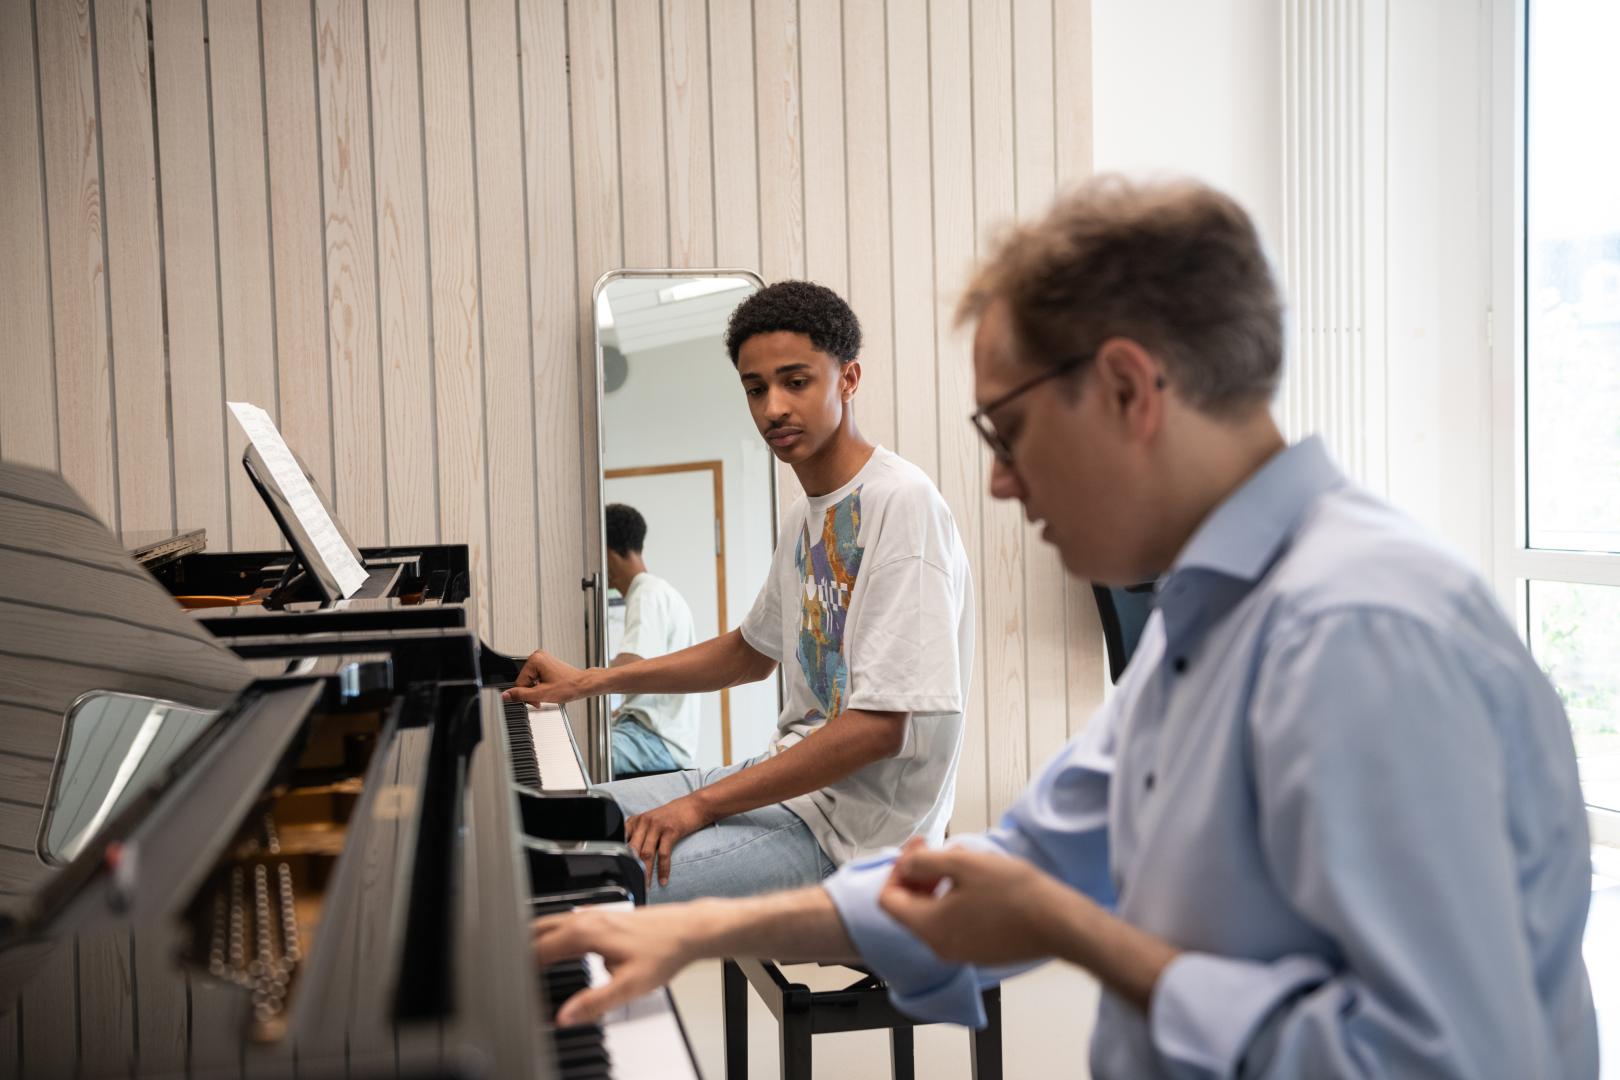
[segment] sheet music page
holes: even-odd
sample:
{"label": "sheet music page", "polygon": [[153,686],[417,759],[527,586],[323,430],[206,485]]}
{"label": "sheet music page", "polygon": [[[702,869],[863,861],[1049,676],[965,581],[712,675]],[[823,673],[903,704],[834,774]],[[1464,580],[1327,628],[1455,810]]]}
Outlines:
{"label": "sheet music page", "polygon": [[273,478],[287,498],[292,511],[315,546],[317,554],[333,572],[344,598],[351,597],[367,581],[368,573],[345,543],[313,488],[267,412],[251,403],[228,402],[230,409],[245,433],[263,459]]}

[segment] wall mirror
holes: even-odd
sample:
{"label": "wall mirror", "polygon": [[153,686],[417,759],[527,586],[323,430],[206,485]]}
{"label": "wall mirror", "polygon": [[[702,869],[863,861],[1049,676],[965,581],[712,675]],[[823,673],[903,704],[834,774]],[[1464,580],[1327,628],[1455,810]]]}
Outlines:
{"label": "wall mirror", "polygon": [[[766,579],[775,543],[776,507],[774,459],[750,418],[747,402],[723,341],[732,309],[763,285],[753,272],[728,270],[619,270],[603,276],[595,291],[602,508],[618,503],[635,508],[647,525],[643,554],[647,572],[672,585],[691,613],[696,642],[739,625]],[[693,764],[701,769],[743,760],[765,750],[779,713],[777,679],[697,696],[699,722]],[[600,589],[598,656],[605,662],[620,654],[626,603],[615,588]],[[600,705],[607,720],[625,703],[616,697]],[[608,568],[605,518],[597,523],[602,535],[602,567]]]}

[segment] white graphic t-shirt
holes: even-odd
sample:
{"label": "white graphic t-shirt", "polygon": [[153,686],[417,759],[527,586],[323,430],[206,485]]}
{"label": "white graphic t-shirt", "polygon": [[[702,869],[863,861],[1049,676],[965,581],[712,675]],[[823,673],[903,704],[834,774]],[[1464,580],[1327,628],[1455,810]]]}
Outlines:
{"label": "white graphic t-shirt", "polygon": [[[627,589],[625,630],[618,651],[649,659],[685,649],[695,643],[693,616],[684,598],[670,583],[647,572],[636,574]],[[619,708],[619,713],[634,712],[665,741],[677,766],[693,768],[700,724],[700,706],[698,696],[679,694],[634,694],[626,696]]]}
{"label": "white graphic t-shirt", "polygon": [[928,477],[915,466],[880,446],[854,478],[835,492],[799,501],[785,514],[770,577],[740,629],[751,646],[783,664],[785,700],[771,754],[792,746],[846,709],[907,713],[905,742],[897,756],[873,763],[825,788],[784,803],[808,824],[828,858],[838,864],[918,835],[940,842],[952,809],[974,645],[973,590],[967,557],[948,507]]}

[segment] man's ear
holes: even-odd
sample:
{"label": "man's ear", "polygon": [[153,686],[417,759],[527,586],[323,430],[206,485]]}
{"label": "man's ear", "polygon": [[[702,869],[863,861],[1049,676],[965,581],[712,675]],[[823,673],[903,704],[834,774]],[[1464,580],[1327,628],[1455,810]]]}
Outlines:
{"label": "man's ear", "polygon": [[851,400],[857,391],[862,377],[862,369],[859,359],[855,359],[841,365],[840,376],[840,387],[841,399],[847,403]]}
{"label": "man's ear", "polygon": [[1136,341],[1126,338],[1113,338],[1104,342],[1097,352],[1094,365],[1102,406],[1108,418],[1118,422],[1130,435],[1147,436],[1156,431],[1162,419],[1165,381],[1162,366],[1155,357]]}

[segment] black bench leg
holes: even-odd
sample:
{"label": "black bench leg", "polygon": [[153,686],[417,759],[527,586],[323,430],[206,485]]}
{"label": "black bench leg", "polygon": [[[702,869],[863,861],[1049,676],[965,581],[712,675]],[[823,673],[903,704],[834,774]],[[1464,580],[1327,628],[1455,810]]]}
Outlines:
{"label": "black bench leg", "polygon": [[893,1080],[915,1080],[914,1043],[914,1029],[908,1026],[897,1026],[890,1029],[890,1036]]}
{"label": "black bench leg", "polygon": [[748,1080],[747,1037],[748,986],[745,974],[732,960],[723,960],[722,983],[724,1038],[727,1080]]}
{"label": "black bench leg", "polygon": [[785,1011],[781,1023],[781,1080],[812,1080],[811,1030],[810,1015],[808,1011]]}
{"label": "black bench leg", "polygon": [[982,996],[987,1022],[985,1028],[970,1033],[973,1080],[1002,1080],[1002,1042],[1000,996],[999,985],[984,991]]}

